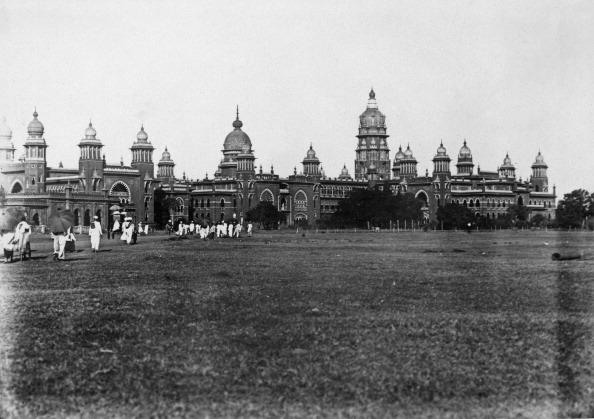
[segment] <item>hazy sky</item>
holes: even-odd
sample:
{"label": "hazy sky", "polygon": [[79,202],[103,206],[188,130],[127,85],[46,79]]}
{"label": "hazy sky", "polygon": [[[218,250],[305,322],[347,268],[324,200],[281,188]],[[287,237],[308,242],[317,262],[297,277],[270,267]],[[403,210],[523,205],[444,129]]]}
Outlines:
{"label": "hazy sky", "polygon": [[431,160],[442,138],[452,160],[452,169],[465,137],[476,162],[483,170],[496,170],[508,151],[520,177],[526,179],[539,149],[549,166],[549,182],[557,185],[558,196],[580,186],[594,192],[593,148],[594,124],[594,1],[312,1],[163,2],[151,1],[0,1],[0,115],[6,116],[20,155],[34,105],[45,127],[49,166],[77,167],[79,141],[91,117],[109,163],[130,162],[130,148],[142,122],[155,149],[155,164],[167,145],[176,164],[176,175],[197,178],[216,171],[225,135],[231,131],[237,103],[246,133],[251,137],[258,164],[281,175],[291,175],[294,165],[299,169],[311,141],[328,176],[337,176],[344,162],[353,175],[358,117],[365,108],[370,87],[375,89],[379,108],[387,117],[391,159],[399,146],[409,144],[419,163],[419,173],[433,169]]}

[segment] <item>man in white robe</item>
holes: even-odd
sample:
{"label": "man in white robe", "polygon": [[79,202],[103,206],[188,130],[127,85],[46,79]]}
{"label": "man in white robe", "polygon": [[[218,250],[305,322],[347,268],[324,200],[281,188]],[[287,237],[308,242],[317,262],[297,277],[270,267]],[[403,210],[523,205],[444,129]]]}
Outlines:
{"label": "man in white robe", "polygon": [[99,250],[100,241],[102,234],[102,229],[101,224],[98,220],[98,216],[94,216],[94,220],[91,224],[89,231],[92,252],[98,252]]}

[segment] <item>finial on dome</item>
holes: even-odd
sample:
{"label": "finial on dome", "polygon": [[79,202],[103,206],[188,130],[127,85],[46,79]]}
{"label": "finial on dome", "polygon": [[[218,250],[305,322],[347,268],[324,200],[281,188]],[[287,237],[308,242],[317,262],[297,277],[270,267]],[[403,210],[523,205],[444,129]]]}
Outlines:
{"label": "finial on dome", "polygon": [[236,106],[236,120],[239,120],[239,114],[238,103]]}
{"label": "finial on dome", "polygon": [[373,88],[372,86],[369,94],[369,99],[375,99],[375,93]]}
{"label": "finial on dome", "polygon": [[233,123],[232,126],[236,129],[240,129],[243,125],[242,121],[239,118],[239,112],[238,105],[236,105],[236,119]]}
{"label": "finial on dome", "polygon": [[36,108],[36,106],[34,107],[34,111],[33,115],[36,120],[38,116],[38,114]]}
{"label": "finial on dome", "polygon": [[465,147],[467,144],[467,142],[465,138],[463,144]]}
{"label": "finial on dome", "polygon": [[443,141],[441,138],[440,142],[440,146],[443,147]]}

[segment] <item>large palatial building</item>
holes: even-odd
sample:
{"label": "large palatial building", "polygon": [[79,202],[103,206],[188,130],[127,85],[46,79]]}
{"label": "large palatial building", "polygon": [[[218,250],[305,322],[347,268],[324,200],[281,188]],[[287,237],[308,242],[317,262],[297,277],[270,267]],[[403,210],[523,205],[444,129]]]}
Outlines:
{"label": "large palatial building", "polygon": [[536,155],[530,180],[517,179],[510,157],[506,155],[501,166],[495,171],[475,170],[471,151],[465,140],[458,154],[455,173],[450,168],[451,159],[442,143],[438,146],[433,161],[433,173],[417,174],[417,162],[409,145],[404,151],[400,146],[391,162],[385,115],[379,111],[374,91],[370,91],[366,110],[360,115],[355,154],[354,179],[345,166],[336,178],[325,175],[312,144],[306,151],[301,170],[294,169],[292,175],[281,177],[272,168],[266,172],[256,166],[252,141],[245,132],[237,110],[232,130],[223,141],[222,158],[213,177],[196,180],[176,177],[170,152],[165,148],[155,174],[152,156],[154,148],[142,126],[131,146],[132,160],[130,165],[107,164],[96,131],[90,123],[78,145],[80,150],[79,168],[48,168],[46,161],[46,144],[43,127],[36,112],[28,128],[24,157],[16,161],[11,131],[4,123],[0,125],[0,204],[1,210],[16,209],[26,213],[34,224],[44,224],[51,211],[68,207],[74,212],[80,224],[87,225],[94,214],[108,223],[112,217],[104,217],[116,206],[120,206],[140,220],[150,223],[154,221],[154,190],[160,187],[175,203],[171,217],[207,222],[235,218],[242,221],[248,210],[262,201],[271,201],[283,215],[283,223],[289,225],[305,222],[313,225],[322,217],[333,213],[342,199],[353,189],[373,187],[398,193],[409,192],[422,201],[426,220],[435,220],[438,206],[453,202],[467,206],[478,216],[491,219],[501,217],[512,204],[527,205],[531,216],[542,214],[547,220],[554,217],[556,194],[549,187],[546,164],[540,152]]}

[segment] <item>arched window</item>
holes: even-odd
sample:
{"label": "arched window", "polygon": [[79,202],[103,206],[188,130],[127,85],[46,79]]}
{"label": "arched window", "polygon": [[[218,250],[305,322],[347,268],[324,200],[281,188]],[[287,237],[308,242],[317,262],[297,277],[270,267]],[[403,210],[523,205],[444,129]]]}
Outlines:
{"label": "arched window", "polygon": [[223,208],[225,207],[225,200],[223,199],[221,199],[220,203],[220,207]]}
{"label": "arched window", "polygon": [[307,208],[307,196],[304,191],[300,190],[295,194],[294,199],[294,206],[295,210],[306,210]]}
{"label": "arched window", "polygon": [[520,196],[519,196],[517,201],[517,205],[519,206],[523,206],[523,198]]}
{"label": "arched window", "polygon": [[175,201],[175,209],[177,213],[183,213],[184,211],[184,201],[181,197],[177,197]]}
{"label": "arched window", "polygon": [[34,225],[38,225],[40,224],[39,215],[40,214],[36,213],[33,216],[33,223]]}
{"label": "arched window", "polygon": [[79,210],[78,208],[74,210],[74,225],[77,226],[80,224],[80,215]]}
{"label": "arched window", "polygon": [[95,214],[98,218],[97,217],[97,221],[101,222],[102,218],[102,212],[100,208],[99,210],[97,210]]}
{"label": "arched window", "polygon": [[475,204],[476,207],[480,207],[480,203],[479,199],[476,199]]}
{"label": "arched window", "polygon": [[274,205],[274,198],[272,192],[268,189],[267,189],[263,191],[260,196],[260,201],[268,201],[273,203]]}
{"label": "arched window", "polygon": [[204,199],[202,198],[200,202],[200,207],[203,208],[204,208]]}
{"label": "arched window", "polygon": [[90,224],[90,210],[88,209],[86,209],[84,213],[84,217],[83,224],[85,226],[89,226]]}
{"label": "arched window", "polygon": [[14,183],[11,190],[11,193],[15,194],[17,193],[21,193],[23,190],[22,184],[18,181]]}
{"label": "arched window", "polygon": [[206,206],[208,208],[210,208],[210,199],[207,199]]}
{"label": "arched window", "polygon": [[467,206],[471,207],[474,207],[474,202],[471,198],[469,201],[469,205]]}

